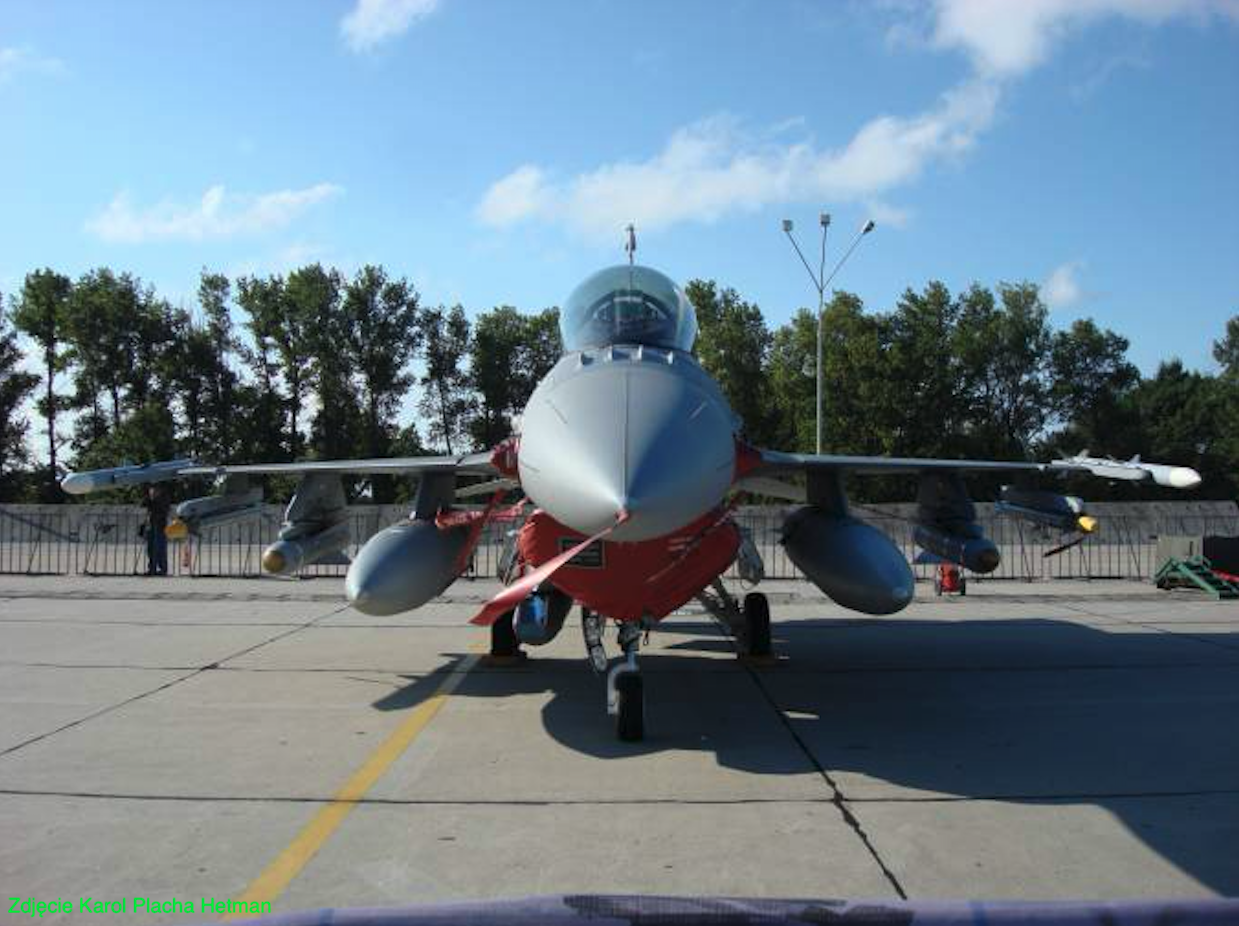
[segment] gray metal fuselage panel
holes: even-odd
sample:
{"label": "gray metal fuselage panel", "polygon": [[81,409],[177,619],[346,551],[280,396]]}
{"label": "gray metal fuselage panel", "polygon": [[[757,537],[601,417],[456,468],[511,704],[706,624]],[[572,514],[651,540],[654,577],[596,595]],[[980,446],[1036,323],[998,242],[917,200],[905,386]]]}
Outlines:
{"label": "gray metal fuselage panel", "polygon": [[630,518],[609,537],[617,541],[639,541],[673,533],[718,505],[732,483],[735,470],[735,438],[738,422],[717,384],[687,352],[646,346],[614,345],[566,354],[535,389],[522,417],[519,463],[521,483],[529,497],[556,520],[588,536],[615,523],[622,511]]}

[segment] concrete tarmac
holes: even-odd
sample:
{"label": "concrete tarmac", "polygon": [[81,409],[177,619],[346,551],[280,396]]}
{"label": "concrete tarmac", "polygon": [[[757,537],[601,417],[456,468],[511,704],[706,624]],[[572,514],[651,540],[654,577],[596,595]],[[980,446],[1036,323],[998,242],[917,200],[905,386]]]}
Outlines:
{"label": "concrete tarmac", "polygon": [[[844,612],[803,582],[768,582],[779,665],[748,666],[699,609],[672,616],[644,647],[648,737],[640,744],[619,743],[604,709],[604,687],[586,666],[576,612],[558,639],[517,667],[492,667],[473,658],[489,636],[466,622],[497,585],[464,581],[415,614],[375,619],[345,608],[340,581],[0,577],[0,924],[30,921],[13,898],[70,903],[48,922],[184,923],[217,919],[200,900],[267,896],[274,911],[577,892],[799,897],[1048,899],[1198,897],[1239,894],[1239,604],[1128,582],[972,583],[967,598],[938,599],[922,584],[913,605],[891,620]],[[133,898],[195,903],[194,914],[133,911]],[[80,898],[127,903],[123,917],[83,912]]]}

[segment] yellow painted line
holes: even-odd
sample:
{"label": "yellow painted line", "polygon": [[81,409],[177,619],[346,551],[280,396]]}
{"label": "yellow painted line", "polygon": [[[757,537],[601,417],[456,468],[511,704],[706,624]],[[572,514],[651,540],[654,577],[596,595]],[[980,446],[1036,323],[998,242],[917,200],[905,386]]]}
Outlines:
{"label": "yellow painted line", "polygon": [[[392,734],[372,752],[363,764],[333,797],[249,886],[237,900],[242,904],[274,902],[345,820],[357,804],[433,719],[463,678],[476,664],[480,657],[476,653],[465,658],[446,678],[433,695],[418,705]],[[224,917],[224,921],[253,916],[239,910]],[[252,909],[243,905],[242,910]]]}

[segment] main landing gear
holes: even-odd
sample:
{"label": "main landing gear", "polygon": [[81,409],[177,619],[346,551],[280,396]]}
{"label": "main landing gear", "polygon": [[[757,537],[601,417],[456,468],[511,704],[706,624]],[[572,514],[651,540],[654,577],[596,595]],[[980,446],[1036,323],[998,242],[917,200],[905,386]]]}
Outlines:
{"label": "main landing gear", "polygon": [[642,630],[636,623],[628,621],[619,623],[618,640],[623,656],[608,668],[608,662],[603,645],[605,618],[582,607],[582,624],[584,640],[591,668],[598,674],[606,673],[607,713],[616,718],[616,733],[622,741],[641,741],[644,735],[644,687],[637,660]]}
{"label": "main landing gear", "polygon": [[771,634],[769,602],[764,593],[754,592],[746,595],[741,606],[717,578],[712,584],[713,591],[703,589],[697,596],[698,600],[734,640],[738,657],[761,662],[774,661]]}

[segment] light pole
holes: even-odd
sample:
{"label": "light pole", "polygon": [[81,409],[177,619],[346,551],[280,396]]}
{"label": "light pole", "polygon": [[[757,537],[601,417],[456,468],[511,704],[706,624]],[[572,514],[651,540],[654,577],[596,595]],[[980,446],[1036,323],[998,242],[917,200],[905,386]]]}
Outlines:
{"label": "light pole", "polygon": [[839,270],[854,251],[861,239],[875,228],[875,222],[871,219],[866,221],[858,231],[847,250],[828,275],[823,278],[827,232],[831,221],[831,216],[824,212],[819,214],[819,224],[822,230],[819,269],[815,275],[793,235],[793,222],[789,219],[782,220],[782,229],[788,238],[809,275],[818,295],[815,366],[815,384],[816,454],[822,454],[822,357],[824,298],[825,290]]}

